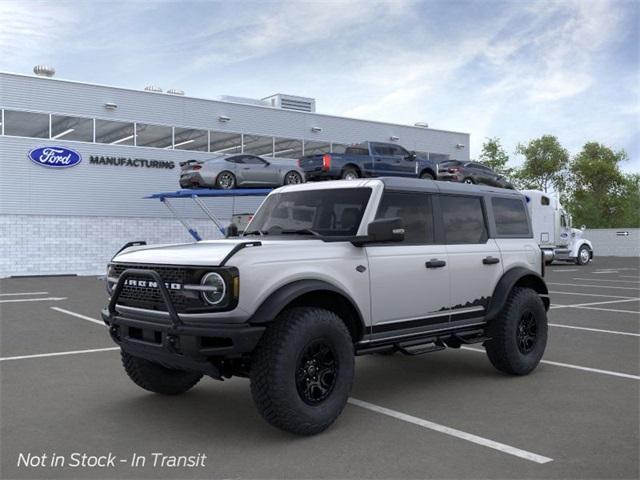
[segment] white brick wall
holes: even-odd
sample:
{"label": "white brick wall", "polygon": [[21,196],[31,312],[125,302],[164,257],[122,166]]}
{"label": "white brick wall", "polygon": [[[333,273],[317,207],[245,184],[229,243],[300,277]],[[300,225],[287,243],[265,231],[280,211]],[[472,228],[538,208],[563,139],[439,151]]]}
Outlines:
{"label": "white brick wall", "polygon": [[[584,234],[584,238],[590,240],[593,244],[595,256],[640,257],[640,229],[634,228],[620,228],[616,229],[587,229]],[[618,235],[619,232],[628,232],[628,235]]]}
{"label": "white brick wall", "polygon": [[[77,274],[82,275],[104,274],[107,263],[116,251],[128,241],[143,240],[150,244],[188,242],[193,241],[185,229],[177,220],[168,218],[107,217],[55,216],[20,215],[0,215],[0,278],[17,275]],[[191,226],[196,228],[203,237],[209,239],[222,237],[211,222],[202,220],[189,220]]]}

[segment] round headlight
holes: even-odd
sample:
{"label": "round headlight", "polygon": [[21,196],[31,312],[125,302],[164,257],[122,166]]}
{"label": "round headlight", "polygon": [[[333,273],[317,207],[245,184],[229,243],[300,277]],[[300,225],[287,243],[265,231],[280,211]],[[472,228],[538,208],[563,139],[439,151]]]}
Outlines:
{"label": "round headlight", "polygon": [[113,292],[116,283],[112,281],[114,273],[114,269],[112,265],[108,265],[107,270],[106,276],[105,280],[107,293],[111,296]]}
{"label": "round headlight", "polygon": [[226,286],[224,280],[218,273],[210,272],[203,276],[200,284],[207,289],[202,291],[202,297],[209,305],[217,305],[224,299],[226,291]]}

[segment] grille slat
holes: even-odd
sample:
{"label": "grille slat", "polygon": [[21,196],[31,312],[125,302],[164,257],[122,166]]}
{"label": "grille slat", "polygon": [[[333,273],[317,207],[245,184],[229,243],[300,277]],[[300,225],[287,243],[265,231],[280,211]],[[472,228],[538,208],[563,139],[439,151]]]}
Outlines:
{"label": "grille slat", "polygon": [[[167,310],[159,289],[155,287],[143,287],[125,284],[118,299],[118,304],[128,306],[163,311]],[[123,271],[132,268],[149,268],[157,272],[165,283],[183,285],[189,283],[200,283],[195,278],[196,270],[179,267],[149,267],[138,265],[112,264],[111,275],[119,278]],[[191,291],[168,289],[176,310],[180,313],[184,313],[192,309],[201,308],[205,305],[197,292]],[[127,279],[134,280],[150,281],[150,277],[132,275]]]}

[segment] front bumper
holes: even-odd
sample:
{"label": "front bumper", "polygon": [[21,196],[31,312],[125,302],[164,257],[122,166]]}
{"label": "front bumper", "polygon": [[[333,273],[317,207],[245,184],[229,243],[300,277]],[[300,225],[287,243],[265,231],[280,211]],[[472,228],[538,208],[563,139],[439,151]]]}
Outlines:
{"label": "front bumper", "polygon": [[[221,373],[216,365],[216,360],[238,358],[253,351],[257,345],[265,330],[265,326],[256,326],[246,323],[238,324],[220,323],[213,319],[209,324],[199,319],[197,325],[187,323],[178,315],[165,285],[157,272],[143,269],[127,269],[121,275],[112,296],[108,307],[101,311],[102,319],[108,327],[112,339],[127,353],[176,369],[199,372],[215,378],[221,378]],[[155,311],[146,312],[138,309],[134,312],[119,310],[117,302],[126,278],[133,275],[149,277],[156,281],[167,310],[168,317],[159,317]]]}

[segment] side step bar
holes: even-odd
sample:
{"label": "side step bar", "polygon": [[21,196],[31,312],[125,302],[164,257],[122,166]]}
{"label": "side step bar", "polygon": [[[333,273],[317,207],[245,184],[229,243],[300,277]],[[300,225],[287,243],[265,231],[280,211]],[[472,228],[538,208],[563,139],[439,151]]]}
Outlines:
{"label": "side step bar", "polygon": [[451,333],[438,336],[425,337],[418,339],[401,342],[389,343],[372,346],[364,346],[356,349],[356,354],[360,355],[379,352],[388,352],[399,351],[405,355],[410,356],[414,356],[443,350],[447,347],[454,348],[458,348],[462,345],[482,343],[490,339],[485,334],[485,329],[477,329],[468,331]]}

